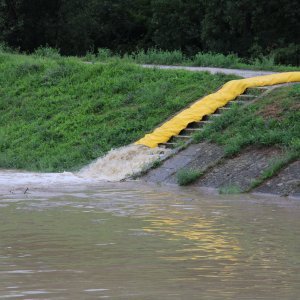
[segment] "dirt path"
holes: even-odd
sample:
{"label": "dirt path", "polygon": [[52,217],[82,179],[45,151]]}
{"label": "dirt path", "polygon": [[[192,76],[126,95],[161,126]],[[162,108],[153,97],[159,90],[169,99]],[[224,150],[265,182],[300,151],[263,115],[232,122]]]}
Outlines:
{"label": "dirt path", "polygon": [[142,67],[148,68],[169,69],[180,70],[184,70],[196,72],[202,72],[204,71],[209,72],[213,74],[217,74],[218,73],[235,75],[247,78],[258,76],[273,74],[277,73],[278,72],[264,71],[255,71],[251,70],[233,69],[219,68],[205,67],[197,67],[177,66],[157,65],[153,65],[143,64]]}

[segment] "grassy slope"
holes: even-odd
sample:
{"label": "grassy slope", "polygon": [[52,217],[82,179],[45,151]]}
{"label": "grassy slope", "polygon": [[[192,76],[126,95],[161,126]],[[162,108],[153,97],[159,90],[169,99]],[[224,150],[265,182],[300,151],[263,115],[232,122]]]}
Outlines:
{"label": "grassy slope", "polygon": [[235,106],[232,110],[226,112],[211,125],[206,127],[204,131],[194,136],[195,141],[198,142],[204,139],[218,143],[224,147],[227,156],[232,156],[237,154],[244,148],[249,145],[262,146],[274,146],[281,147],[284,151],[285,155],[279,160],[274,162],[271,166],[257,181],[253,183],[253,188],[264,180],[274,175],[283,167],[289,163],[300,158],[300,84],[292,86],[279,88],[258,101],[254,104],[244,107]]}
{"label": "grassy slope", "polygon": [[104,154],[112,148],[128,144],[136,140],[172,114],[183,108],[189,103],[204,95],[213,91],[225,82],[236,77],[220,75],[211,75],[207,73],[195,73],[180,71],[170,71],[143,69],[137,66],[118,60],[112,61],[104,65],[99,64],[91,65],[84,64],[77,59],[71,58],[61,58],[53,59],[0,53],[0,168],[20,168],[30,170],[55,171],[73,170]]}

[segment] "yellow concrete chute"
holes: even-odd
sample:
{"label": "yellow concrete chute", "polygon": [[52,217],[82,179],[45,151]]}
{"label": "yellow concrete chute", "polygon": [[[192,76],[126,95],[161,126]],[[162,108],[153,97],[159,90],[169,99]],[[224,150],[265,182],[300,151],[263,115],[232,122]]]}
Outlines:
{"label": "yellow concrete chute", "polygon": [[300,82],[300,72],[288,72],[284,73],[281,73],[269,75],[261,76],[238,80],[232,80],[223,85],[223,87],[215,93],[208,95],[195,103],[188,108],[179,113],[149,134],[147,134],[141,139],[134,144],[149,146],[147,147],[154,148],[159,144],[167,142],[171,137],[177,135],[191,123],[194,122],[201,121],[204,116],[212,114],[219,108],[225,106],[228,102],[233,100],[240,95],[244,93],[247,88],[251,88],[263,86],[268,86],[285,83],[296,82]]}

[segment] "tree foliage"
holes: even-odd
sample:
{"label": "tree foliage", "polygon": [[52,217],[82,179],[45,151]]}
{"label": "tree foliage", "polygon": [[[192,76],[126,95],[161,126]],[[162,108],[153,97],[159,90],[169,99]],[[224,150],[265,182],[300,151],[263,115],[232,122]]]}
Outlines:
{"label": "tree foliage", "polygon": [[300,26],[300,6],[298,0],[154,0],[30,0],[0,0],[0,41],[5,42],[14,47],[27,51],[32,51],[42,45],[47,45],[60,48],[63,54],[82,54],[100,47],[104,47],[121,53],[155,47],[167,50],[180,50],[189,55],[202,51],[220,52],[226,54],[234,52],[243,57],[255,57],[272,54],[279,63],[299,64]]}

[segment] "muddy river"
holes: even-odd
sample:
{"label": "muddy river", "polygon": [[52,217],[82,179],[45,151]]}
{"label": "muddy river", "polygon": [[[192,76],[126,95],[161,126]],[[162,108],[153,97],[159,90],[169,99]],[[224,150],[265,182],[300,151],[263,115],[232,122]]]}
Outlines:
{"label": "muddy river", "polygon": [[188,299],[300,299],[300,201],[258,196],[226,196],[208,195],[195,190],[170,187],[144,186],[140,184],[128,183],[111,184],[105,183],[64,190],[62,186],[51,191],[15,190],[8,189],[0,195],[0,299]]}

